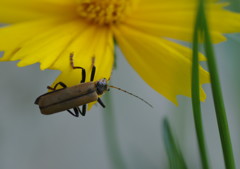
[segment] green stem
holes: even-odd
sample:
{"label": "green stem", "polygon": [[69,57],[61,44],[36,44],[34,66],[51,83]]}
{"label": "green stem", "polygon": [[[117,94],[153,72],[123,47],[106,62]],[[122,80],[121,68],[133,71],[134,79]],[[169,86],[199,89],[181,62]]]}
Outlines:
{"label": "green stem", "polygon": [[204,9],[204,5],[201,12],[204,40],[204,45],[207,58],[207,62],[210,74],[212,92],[213,96],[215,109],[218,125],[221,141],[223,152],[225,163],[225,167],[228,169],[235,169],[235,165],[230,136],[229,130],[225,108],[221,90],[219,78],[215,59],[213,47],[211,42],[211,38],[209,32],[205,13]]}
{"label": "green stem", "polygon": [[205,169],[209,169],[209,167],[207,155],[205,140],[202,123],[201,108],[200,102],[199,83],[199,70],[198,47],[198,35],[200,28],[200,4],[197,13],[196,21],[195,25],[193,39],[193,49],[192,68],[192,100],[193,114],[195,123],[195,127],[198,143],[199,150],[202,164],[202,167]]}
{"label": "green stem", "polygon": [[116,124],[115,120],[114,113],[111,101],[111,94],[110,92],[105,95],[105,99],[108,104],[107,105],[105,110],[104,108],[103,121],[106,138],[106,142],[107,148],[111,163],[113,169],[125,169],[127,168],[124,162],[123,155],[122,157],[121,151],[119,145],[117,134]]}

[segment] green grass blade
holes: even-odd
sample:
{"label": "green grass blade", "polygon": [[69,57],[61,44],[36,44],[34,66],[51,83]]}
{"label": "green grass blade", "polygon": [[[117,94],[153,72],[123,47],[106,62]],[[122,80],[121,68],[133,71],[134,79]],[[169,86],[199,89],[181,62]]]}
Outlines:
{"label": "green grass blade", "polygon": [[163,121],[163,137],[166,150],[169,160],[170,168],[173,169],[187,169],[187,166],[185,162],[182,154],[178,148],[177,146],[171,130],[170,127],[168,120],[165,118]]}
{"label": "green grass blade", "polygon": [[199,82],[199,70],[198,47],[198,40],[199,42],[198,36],[201,32],[199,31],[201,27],[200,12],[200,5],[199,3],[199,8],[197,12],[195,25],[194,29],[193,42],[193,49],[192,68],[192,104],[194,121],[198,144],[200,155],[203,169],[209,169],[209,165],[208,160],[206,148],[204,133],[202,123],[201,108],[200,101]]}
{"label": "green grass blade", "polygon": [[208,27],[207,22],[206,13],[205,15],[204,5],[202,5],[201,12],[202,27],[204,39],[204,46],[206,54],[208,67],[210,74],[211,81],[211,85],[214,102],[215,109],[218,125],[218,127],[220,135],[224,158],[225,164],[226,169],[235,169],[235,165],[230,136],[225,108],[221,90],[220,82],[215,59],[213,47],[212,45]]}

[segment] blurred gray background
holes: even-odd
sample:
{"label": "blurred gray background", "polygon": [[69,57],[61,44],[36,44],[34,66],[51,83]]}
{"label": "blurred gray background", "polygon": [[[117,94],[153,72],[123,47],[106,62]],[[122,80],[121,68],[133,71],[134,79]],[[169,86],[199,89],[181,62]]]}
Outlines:
{"label": "blurred gray background", "polygon": [[[20,68],[16,66],[16,62],[0,62],[0,93],[0,169],[92,169],[96,168],[103,169],[110,169],[114,168],[111,164],[111,159],[108,152],[110,146],[107,141],[106,132],[104,125],[104,120],[109,112],[99,106],[94,106],[91,111],[87,112],[85,117],[76,118],[65,112],[53,115],[47,116],[42,115],[37,107],[34,103],[36,97],[46,92],[46,86],[51,84],[57,76],[59,72],[47,70],[40,72],[38,64]],[[191,108],[191,99],[179,95],[179,106],[177,107],[149,87],[136,73],[129,65],[118,49],[117,58],[117,68],[113,73],[111,83],[136,94],[152,103],[154,108],[150,108],[139,100],[131,96],[113,89],[105,95],[112,95],[112,105],[114,112],[117,139],[119,143],[119,147],[125,164],[127,169],[165,169],[169,168],[168,159],[164,148],[161,125],[163,117],[167,117],[170,121],[173,132],[177,139],[187,163],[190,169],[200,169],[200,161],[198,152]],[[229,36],[229,41],[215,46],[219,71],[228,118],[237,168],[240,169],[240,147],[239,149],[240,135],[239,131],[240,125],[240,106],[239,102],[240,96],[239,62],[240,64],[239,34]],[[212,168],[217,169],[223,169],[224,167],[219,137],[209,84],[204,86],[208,94],[207,102],[202,104],[204,126],[207,142],[208,152]]]}

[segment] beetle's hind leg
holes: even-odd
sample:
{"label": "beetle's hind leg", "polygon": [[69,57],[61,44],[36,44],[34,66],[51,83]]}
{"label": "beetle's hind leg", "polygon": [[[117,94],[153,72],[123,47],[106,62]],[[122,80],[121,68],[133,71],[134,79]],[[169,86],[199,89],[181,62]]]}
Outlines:
{"label": "beetle's hind leg", "polygon": [[87,107],[87,105],[86,104],[82,106],[82,111],[80,111],[80,114],[83,116],[85,116]]}
{"label": "beetle's hind leg", "polygon": [[74,114],[71,110],[67,110],[69,113],[75,117],[79,117],[79,113],[82,114],[82,113],[79,107],[75,107],[73,108],[74,112]]}
{"label": "beetle's hind leg", "polygon": [[54,90],[52,91],[56,90],[56,89],[58,85],[63,86],[61,87],[66,88],[68,86],[62,82],[58,82],[57,85],[56,83],[54,87],[48,86],[47,85],[47,89]]}
{"label": "beetle's hind leg", "polygon": [[82,106],[82,112],[79,107],[75,107],[73,108],[74,112],[70,111],[72,110],[67,110],[69,113],[75,117],[79,117],[79,113],[83,116],[85,116],[86,112],[87,105],[86,104]]}

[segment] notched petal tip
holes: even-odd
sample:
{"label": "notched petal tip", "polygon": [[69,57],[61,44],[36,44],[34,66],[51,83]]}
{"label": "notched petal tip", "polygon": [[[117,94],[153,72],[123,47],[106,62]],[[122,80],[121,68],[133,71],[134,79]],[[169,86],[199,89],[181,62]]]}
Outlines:
{"label": "notched petal tip", "polygon": [[22,67],[30,65],[27,61],[23,60],[22,60],[18,62],[17,65],[18,67]]}
{"label": "notched petal tip", "polygon": [[1,56],[0,59],[0,61],[10,61],[5,57]]}
{"label": "notched petal tip", "polygon": [[170,99],[169,99],[175,106],[179,106],[178,100],[176,95],[175,97],[174,97]]}
{"label": "notched petal tip", "polygon": [[[191,98],[191,49],[186,49],[178,44],[174,44],[174,42],[170,42],[164,39],[155,37],[139,31],[129,28],[123,27],[114,30],[116,34],[116,38],[123,52],[127,58],[129,62],[133,67],[146,82],[154,89],[176,105],[179,105],[176,96],[179,95],[183,95]],[[202,67],[200,70],[200,80],[201,84],[209,82],[208,74]],[[205,100],[206,96],[202,91],[201,94],[201,100]],[[150,45],[144,45],[146,44],[152,44]],[[145,42],[144,44],[141,42]],[[201,59],[205,59],[204,57]]]}

